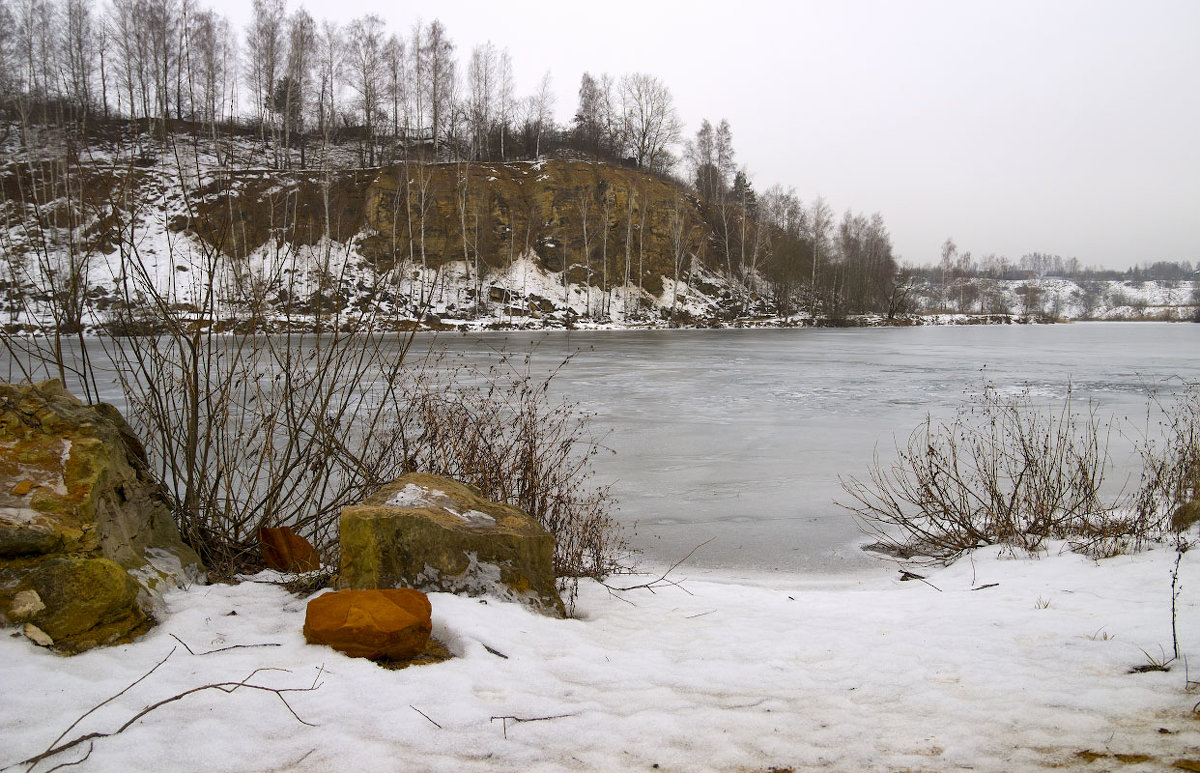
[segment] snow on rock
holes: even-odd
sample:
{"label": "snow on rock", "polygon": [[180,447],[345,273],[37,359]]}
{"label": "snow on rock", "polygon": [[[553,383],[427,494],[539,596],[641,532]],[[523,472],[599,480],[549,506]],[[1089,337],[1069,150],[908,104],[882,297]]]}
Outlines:
{"label": "snow on rock", "polygon": [[[1003,558],[986,549],[913,582],[898,582],[894,568],[833,580],[801,577],[684,579],[682,586],[613,594],[595,583],[582,586],[577,619],[551,620],[511,603],[431,593],[434,633],[457,657],[435,665],[391,671],[303,643],[304,600],[260,581],[168,593],[169,617],[136,644],[60,659],[10,636],[1,639],[0,766],[41,752],[80,715],[121,690],[175,650],[153,675],[84,720],[67,735],[112,731],[143,706],[206,683],[250,678],[251,683],[278,688],[318,688],[284,695],[306,727],[270,692],[198,693],[154,711],[117,736],[98,740],[82,771],[169,769],[185,755],[191,770],[393,771],[401,758],[406,769],[428,771],[751,771],[775,768],[850,770],[1005,771],[1076,765],[1085,750],[1098,755],[1086,770],[1157,770],[1200,755],[1200,738],[1181,664],[1168,672],[1130,673],[1130,668],[1171,652],[1170,569],[1175,553],[1163,548],[1095,563],[1074,554],[1050,554],[1038,560]],[[1200,563],[1185,556],[1178,622],[1183,653],[1200,649]],[[235,645],[280,644],[190,656],[172,634],[199,653]],[[86,745],[42,766],[82,758]],[[1119,764],[1115,755],[1146,755],[1141,763]]]}

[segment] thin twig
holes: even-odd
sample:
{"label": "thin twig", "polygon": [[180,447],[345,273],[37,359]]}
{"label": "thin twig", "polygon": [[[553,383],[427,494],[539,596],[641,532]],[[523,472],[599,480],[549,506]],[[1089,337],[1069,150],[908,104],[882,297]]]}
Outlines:
{"label": "thin twig", "polygon": [[497,716],[492,716],[489,721],[501,720],[503,728],[504,738],[507,739],[507,724],[510,720],[515,723],[522,723],[546,721],[570,717],[578,716],[577,712],[568,714],[525,718],[511,715]]}
{"label": "thin twig", "polygon": [[409,704],[409,707],[415,711],[427,720],[432,724],[439,729],[443,729],[441,725],[435,721],[424,712],[413,705]]}
{"label": "thin twig", "polygon": [[94,743],[89,743],[88,749],[85,755],[81,759],[71,762],[61,763],[50,769],[46,773],[53,773],[58,770],[69,767],[80,765],[88,760],[94,750]]}
{"label": "thin twig", "polygon": [[278,643],[244,644],[239,644],[215,649],[203,652],[196,652],[191,649],[189,645],[177,636],[173,634],[170,636],[183,645],[190,655],[201,656],[242,648],[277,647],[283,646]]}
{"label": "thin twig", "polygon": [[673,571],[689,559],[701,548],[713,541],[715,536],[695,546],[687,555],[672,564],[659,578],[649,582],[627,587],[615,588],[606,584],[603,585],[611,593],[618,593],[641,589],[654,590],[654,587],[664,582],[687,592],[680,584],[667,578]]}
{"label": "thin twig", "polygon": [[83,743],[120,734],[152,712],[168,704],[179,701],[192,694],[215,689],[230,695],[240,688],[263,691],[276,695],[296,720],[310,728],[317,725],[306,721],[299,716],[284,697],[285,693],[314,691],[316,687],[300,688],[274,688],[253,684],[248,681],[260,672],[269,671],[286,671],[285,669],[267,668],[255,669],[242,681],[213,683],[192,688],[151,704],[135,714],[116,730],[111,732],[94,732],[83,735],[59,745],[53,745],[42,753],[4,767],[1,771],[20,765],[29,765],[31,770],[37,763],[75,747]]}
{"label": "thin twig", "polygon": [[[48,752],[86,718],[104,706],[123,695],[152,674],[168,660],[177,649],[173,647],[171,651],[148,671],[123,689],[109,698],[94,706],[78,718],[55,739],[51,743],[45,751]],[[0,768],[1,771],[7,768]]]}
{"label": "thin twig", "polygon": [[480,643],[486,651],[494,655],[503,659],[510,659],[507,655],[491,647],[485,643],[481,642]]}

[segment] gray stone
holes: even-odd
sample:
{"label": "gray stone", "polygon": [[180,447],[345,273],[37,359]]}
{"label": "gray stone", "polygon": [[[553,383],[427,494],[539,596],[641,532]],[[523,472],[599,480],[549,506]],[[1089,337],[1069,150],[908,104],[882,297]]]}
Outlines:
{"label": "gray stone", "polygon": [[35,644],[44,647],[51,647],[54,643],[53,639],[43,631],[35,625],[31,623],[26,623],[21,632]]}
{"label": "gray stone", "polygon": [[36,590],[25,590],[15,594],[7,615],[13,620],[19,622],[30,619],[46,608]]}

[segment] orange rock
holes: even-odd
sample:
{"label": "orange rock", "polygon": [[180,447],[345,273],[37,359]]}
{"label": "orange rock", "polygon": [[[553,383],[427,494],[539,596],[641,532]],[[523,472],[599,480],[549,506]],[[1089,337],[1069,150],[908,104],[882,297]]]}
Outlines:
{"label": "orange rock", "polygon": [[35,484],[27,479],[16,484],[11,491],[11,494],[15,496],[24,496],[30,493],[35,488]]}
{"label": "orange rock", "polygon": [[307,540],[293,532],[290,527],[270,528],[263,527],[259,531],[260,550],[265,564],[270,569],[286,572],[299,572],[316,570],[320,568],[319,554]]}
{"label": "orange rock", "polygon": [[324,644],[353,657],[398,660],[410,659],[421,653],[427,646],[431,632],[431,605],[425,593],[411,589],[381,589],[377,590],[350,590],[327,593],[308,602],[303,632],[307,641],[312,644]]}

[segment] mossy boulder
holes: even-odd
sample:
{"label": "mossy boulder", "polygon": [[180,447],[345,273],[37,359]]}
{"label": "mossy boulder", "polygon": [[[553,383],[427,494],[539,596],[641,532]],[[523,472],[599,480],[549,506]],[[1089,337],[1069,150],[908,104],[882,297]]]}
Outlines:
{"label": "mossy boulder", "polygon": [[102,558],[54,558],[44,562],[28,576],[28,584],[44,608],[28,616],[17,614],[19,622],[34,625],[48,636],[58,651],[69,654],[100,646],[129,640],[150,628],[150,616],[138,601],[141,588],[133,576],[113,561]]}
{"label": "mossy boulder", "polygon": [[[195,581],[204,574],[198,556],[181,541],[164,492],[149,472],[144,450],[118,412],[108,405],[88,406],[69,394],[57,380],[34,385],[0,384],[0,622],[23,623],[36,629],[38,642],[48,637],[58,651],[70,653],[133,636],[147,628],[163,585]],[[40,604],[45,608],[32,615],[28,610]]]}
{"label": "mossy boulder", "polygon": [[340,517],[340,588],[363,589],[410,587],[422,590],[493,596],[520,601],[550,615],[565,615],[553,569],[554,538],[535,520],[517,507],[489,500],[473,487],[444,477],[412,473],[396,480],[359,505],[344,508]]}

